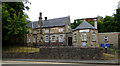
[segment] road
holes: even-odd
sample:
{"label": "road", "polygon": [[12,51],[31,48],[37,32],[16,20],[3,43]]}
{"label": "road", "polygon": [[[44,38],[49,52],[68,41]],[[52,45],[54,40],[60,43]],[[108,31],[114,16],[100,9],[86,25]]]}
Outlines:
{"label": "road", "polygon": [[96,64],[89,64],[75,63],[66,63],[52,62],[34,62],[30,61],[32,62],[24,61],[3,61],[2,64],[2,66],[119,66],[117,65],[110,65]]}

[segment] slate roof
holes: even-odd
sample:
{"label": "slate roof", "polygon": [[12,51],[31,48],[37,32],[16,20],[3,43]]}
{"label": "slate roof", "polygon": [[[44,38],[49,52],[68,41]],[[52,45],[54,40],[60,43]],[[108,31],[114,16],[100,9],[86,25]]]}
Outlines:
{"label": "slate roof", "polygon": [[94,27],[86,21],[84,20],[81,24],[76,27],[75,30],[82,29],[97,29]]}
{"label": "slate roof", "polygon": [[[69,23],[70,19],[70,17],[69,16],[65,17],[57,18],[45,20],[42,21],[42,28],[53,27],[61,26],[65,26],[65,24]],[[35,21],[28,24],[28,26],[32,28],[39,28],[38,27],[38,21]],[[32,26],[33,24],[33,27]]]}
{"label": "slate roof", "polygon": [[30,26],[28,27],[32,28],[32,25],[31,21],[27,19],[24,21],[27,22],[31,22],[29,23],[25,26]]}

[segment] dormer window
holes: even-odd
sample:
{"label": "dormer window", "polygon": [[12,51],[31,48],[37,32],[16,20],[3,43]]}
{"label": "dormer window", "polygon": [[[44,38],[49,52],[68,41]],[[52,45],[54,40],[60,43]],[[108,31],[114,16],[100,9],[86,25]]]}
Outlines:
{"label": "dormer window", "polygon": [[63,32],[63,28],[59,28],[59,32]]}
{"label": "dormer window", "polygon": [[49,33],[49,29],[47,29],[46,28],[45,33]]}

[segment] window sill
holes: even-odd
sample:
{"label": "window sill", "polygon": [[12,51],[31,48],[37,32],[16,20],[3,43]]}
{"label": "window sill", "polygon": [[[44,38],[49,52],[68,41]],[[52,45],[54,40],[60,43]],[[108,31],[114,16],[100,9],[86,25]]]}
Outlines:
{"label": "window sill", "polygon": [[47,43],[49,42],[44,42]]}
{"label": "window sill", "polygon": [[86,40],[81,40],[84,41],[88,41]]}
{"label": "window sill", "polygon": [[96,42],[96,40],[92,40],[92,42]]}
{"label": "window sill", "polygon": [[55,41],[50,41],[53,42],[57,42]]}
{"label": "window sill", "polygon": [[58,42],[62,42],[64,41],[60,41]]}

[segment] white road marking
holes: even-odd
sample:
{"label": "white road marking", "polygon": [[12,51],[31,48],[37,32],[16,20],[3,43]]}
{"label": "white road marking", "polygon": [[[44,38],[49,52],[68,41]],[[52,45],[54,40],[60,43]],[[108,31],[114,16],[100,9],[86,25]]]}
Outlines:
{"label": "white road marking", "polygon": [[65,63],[53,62],[34,62],[30,61],[32,62],[24,61],[2,61],[2,64],[76,64],[74,63]]}

